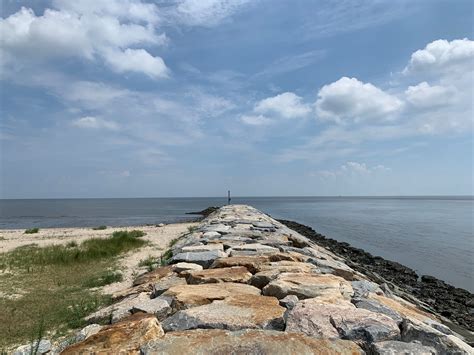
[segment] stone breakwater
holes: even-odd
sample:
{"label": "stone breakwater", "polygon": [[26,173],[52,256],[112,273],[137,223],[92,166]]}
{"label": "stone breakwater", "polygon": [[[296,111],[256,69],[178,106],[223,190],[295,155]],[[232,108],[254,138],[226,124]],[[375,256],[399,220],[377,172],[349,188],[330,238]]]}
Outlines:
{"label": "stone breakwater", "polygon": [[[43,353],[82,354],[90,353],[171,354],[417,354],[474,354],[473,350],[460,336],[441,323],[439,316],[393,294],[386,286],[371,281],[363,274],[348,266],[343,259],[252,207],[243,205],[229,205],[221,208],[204,219],[198,228],[177,240],[166,255],[166,265],[137,277],[129,289],[114,295],[115,303],[93,314],[88,319],[92,323],[66,342],[52,347],[48,341],[43,340],[39,347]],[[26,354],[29,349],[26,345],[17,352]],[[109,325],[98,325],[105,320]]]}

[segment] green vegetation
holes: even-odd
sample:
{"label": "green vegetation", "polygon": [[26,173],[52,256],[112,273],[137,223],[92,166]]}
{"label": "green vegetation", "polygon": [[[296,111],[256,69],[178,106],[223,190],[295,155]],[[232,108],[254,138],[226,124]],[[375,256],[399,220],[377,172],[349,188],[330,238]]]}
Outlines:
{"label": "green vegetation", "polygon": [[85,326],[84,317],[102,306],[110,303],[110,298],[93,289],[94,288],[122,280],[122,275],[116,272],[117,266],[116,256],[146,244],[146,241],[138,237],[144,234],[140,231],[125,232],[115,232],[110,238],[96,238],[87,240],[79,244],[73,241],[65,245],[54,245],[41,248],[36,245],[28,245],[0,255],[0,310],[0,349],[9,347],[15,344],[26,343],[37,337],[40,328],[49,338],[66,334],[68,330]]}
{"label": "green vegetation", "polygon": [[164,266],[168,264],[173,255],[171,248],[170,250],[169,248],[166,252],[161,255],[160,262],[161,266]]}
{"label": "green vegetation", "polygon": [[153,271],[157,266],[158,261],[156,257],[150,255],[145,259],[140,260],[139,264],[137,264],[141,267],[147,266],[148,271]]}
{"label": "green vegetation", "polygon": [[107,226],[103,225],[95,227],[91,228],[94,230],[106,230],[107,228]]}
{"label": "green vegetation", "polygon": [[117,231],[113,233],[113,237],[120,237],[125,236],[133,238],[138,238],[146,235],[146,233],[140,230],[133,230],[131,231]]}
{"label": "green vegetation", "polygon": [[23,233],[28,234],[34,234],[39,232],[39,228],[33,228],[25,230],[25,232]]}
{"label": "green vegetation", "polygon": [[169,244],[170,249],[172,247],[177,243],[178,239],[178,238],[171,240]]}
{"label": "green vegetation", "polygon": [[92,277],[84,282],[84,287],[90,288],[101,287],[115,282],[119,282],[123,280],[123,276],[121,273],[109,270],[107,270],[107,271],[100,275]]}

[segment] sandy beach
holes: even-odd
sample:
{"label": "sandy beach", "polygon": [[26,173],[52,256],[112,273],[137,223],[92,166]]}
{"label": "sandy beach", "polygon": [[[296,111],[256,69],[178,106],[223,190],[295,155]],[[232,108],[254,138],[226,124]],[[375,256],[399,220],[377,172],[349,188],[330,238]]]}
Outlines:
{"label": "sandy beach", "polygon": [[177,238],[187,231],[189,227],[197,224],[195,223],[175,223],[173,224],[167,224],[160,227],[154,226],[109,227],[104,230],[94,230],[90,228],[48,228],[40,229],[38,233],[32,234],[25,234],[25,229],[7,230],[0,230],[0,253],[7,252],[19,247],[27,245],[35,244],[41,247],[56,244],[66,244],[72,241],[79,243],[90,238],[106,238],[111,236],[113,232],[127,230],[140,230],[146,233],[143,239],[149,241],[148,245],[120,256],[120,269],[123,274],[123,280],[120,282],[113,283],[102,288],[102,292],[107,294],[116,292],[129,286],[133,276],[146,270],[146,267],[138,267],[140,261],[151,256],[158,258],[167,247],[172,240]]}

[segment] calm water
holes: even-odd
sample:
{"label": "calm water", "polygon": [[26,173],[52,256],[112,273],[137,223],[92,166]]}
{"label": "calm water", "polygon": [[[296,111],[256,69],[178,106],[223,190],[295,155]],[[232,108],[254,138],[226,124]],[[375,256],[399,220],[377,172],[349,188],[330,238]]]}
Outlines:
{"label": "calm water", "polygon": [[[249,204],[277,218],[291,219],[311,226],[320,233],[338,240],[348,242],[354,246],[406,265],[416,270],[420,274],[427,274],[435,276],[459,287],[474,291],[473,275],[474,271],[474,240],[473,225],[474,199],[470,197],[356,198],[334,197],[274,197],[270,198],[234,198],[232,202]],[[0,228],[61,227],[109,225],[115,226],[136,225],[151,223],[183,221],[195,218],[184,213],[200,210],[212,205],[223,205],[227,200],[220,198],[152,198],[148,199],[69,199],[47,200],[0,200]]]}

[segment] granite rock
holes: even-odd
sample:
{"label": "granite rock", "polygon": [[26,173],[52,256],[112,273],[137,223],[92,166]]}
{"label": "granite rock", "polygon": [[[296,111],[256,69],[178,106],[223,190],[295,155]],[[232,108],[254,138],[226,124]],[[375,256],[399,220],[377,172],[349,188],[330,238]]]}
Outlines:
{"label": "granite rock", "polygon": [[252,274],[248,272],[247,268],[243,266],[236,266],[227,268],[208,269],[200,271],[192,271],[183,273],[186,278],[187,283],[190,284],[217,283],[224,282],[249,283],[248,282],[252,276]]}

